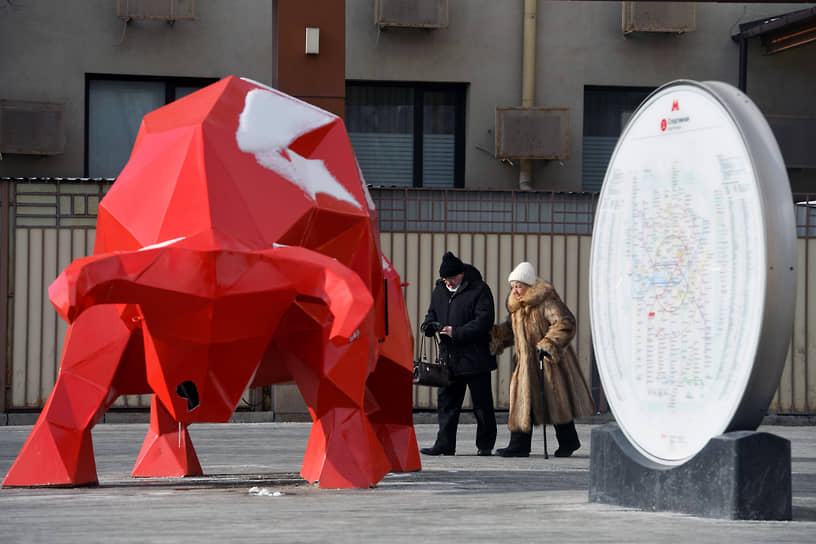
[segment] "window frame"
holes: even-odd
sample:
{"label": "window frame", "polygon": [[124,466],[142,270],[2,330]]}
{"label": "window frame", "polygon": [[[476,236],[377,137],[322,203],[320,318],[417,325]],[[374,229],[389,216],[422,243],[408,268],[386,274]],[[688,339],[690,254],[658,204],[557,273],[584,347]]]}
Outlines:
{"label": "window frame", "polygon": [[436,92],[445,91],[453,93],[455,102],[454,125],[454,171],[453,188],[463,188],[465,184],[465,153],[467,93],[468,83],[446,82],[415,82],[405,81],[359,80],[351,79],[345,81],[346,95],[349,87],[355,86],[362,87],[392,87],[409,88],[414,91],[413,130],[412,187],[422,188],[423,164],[424,106],[424,98],[425,92]]}
{"label": "window frame", "polygon": [[196,86],[203,87],[219,81],[218,77],[161,76],[118,74],[91,73],[86,73],[84,84],[84,147],[83,168],[84,176],[89,177],[89,157],[90,153],[89,144],[90,122],[89,118],[90,110],[90,86],[92,81],[119,81],[164,83],[165,89],[165,106],[175,100],[175,92],[178,87],[186,87]]}
{"label": "window frame", "polygon": [[[597,176],[589,174],[595,174],[599,171],[595,169],[589,171],[587,164],[597,164],[598,153],[590,154],[587,138],[598,139],[602,138],[618,140],[626,126],[622,119],[622,114],[630,111],[622,106],[625,101],[627,109],[631,103],[631,113],[635,112],[639,106],[657,87],[621,85],[617,86],[603,85],[588,85],[583,86],[583,97],[581,177],[581,191],[599,191],[603,181],[602,176],[598,185],[587,182],[599,180]],[[601,122],[591,113],[600,111],[607,113],[612,111],[616,126],[615,130],[611,130],[609,122]],[[621,99],[627,95],[631,96],[638,95],[644,96],[636,103]],[[604,100],[593,100],[589,97],[596,98],[603,96]],[[614,146],[607,151],[611,155],[614,151]],[[608,158],[605,167],[608,167]]]}

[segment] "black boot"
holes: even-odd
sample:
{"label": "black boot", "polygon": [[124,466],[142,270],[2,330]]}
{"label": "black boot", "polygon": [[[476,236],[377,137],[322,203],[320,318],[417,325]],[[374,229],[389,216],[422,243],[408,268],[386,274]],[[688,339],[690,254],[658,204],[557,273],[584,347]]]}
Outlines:
{"label": "black boot", "polygon": [[528,457],[530,453],[532,436],[532,432],[528,433],[511,431],[510,442],[506,448],[497,449],[495,453],[499,456],[504,457]]}
{"label": "black boot", "polygon": [[554,454],[555,457],[567,457],[571,456],[573,452],[579,449],[581,445],[575,428],[574,422],[571,421],[567,423],[554,425],[559,446],[559,447]]}
{"label": "black boot", "polygon": [[427,455],[436,456],[440,455],[451,456],[455,455],[455,449],[453,448],[441,446],[439,442],[435,442],[433,446],[426,448],[421,448],[420,453]]}

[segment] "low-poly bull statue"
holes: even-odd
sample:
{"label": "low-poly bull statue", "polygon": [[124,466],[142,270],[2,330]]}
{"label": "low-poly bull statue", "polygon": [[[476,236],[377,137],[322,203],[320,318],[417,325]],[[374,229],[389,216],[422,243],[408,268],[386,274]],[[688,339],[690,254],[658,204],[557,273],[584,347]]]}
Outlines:
{"label": "low-poly bull statue", "polygon": [[418,471],[420,463],[412,420],[412,337],[398,275],[381,252],[375,207],[366,188],[340,118],[250,80],[229,77],[145,116],[129,161],[100,205],[94,254],[71,263],[49,288],[50,300],[69,325],[58,378],[45,407],[2,485],[7,486],[74,486],[98,484],[90,430],[120,395],[152,393],[150,426],[132,475],[145,477],[203,474],[186,427],[193,422],[228,422],[247,387],[295,381],[314,420],[300,474],[307,480],[329,488],[373,486],[390,471]]}

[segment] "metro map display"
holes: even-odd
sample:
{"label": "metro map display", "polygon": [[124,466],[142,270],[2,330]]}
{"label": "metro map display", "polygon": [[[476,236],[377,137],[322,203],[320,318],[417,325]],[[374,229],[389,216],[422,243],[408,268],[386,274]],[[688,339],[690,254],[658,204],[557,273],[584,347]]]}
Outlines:
{"label": "metro map display", "polygon": [[736,121],[717,98],[704,87],[689,84],[661,88],[642,104],[626,128],[610,161],[598,206],[593,234],[590,279],[590,299],[593,335],[603,387],[616,420],[633,445],[649,459],[666,465],[680,464],[699,452],[711,437],[725,431],[744,392],[754,362],[762,320],[766,273],[763,209],[751,157]]}

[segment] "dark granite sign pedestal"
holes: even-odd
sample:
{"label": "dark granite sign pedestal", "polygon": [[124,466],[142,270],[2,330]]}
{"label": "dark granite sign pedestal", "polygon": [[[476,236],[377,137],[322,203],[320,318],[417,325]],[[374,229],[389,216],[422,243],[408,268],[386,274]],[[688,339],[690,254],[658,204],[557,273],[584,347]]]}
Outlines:
{"label": "dark granite sign pedestal", "polygon": [[654,511],[672,511],[704,517],[749,520],[792,520],[791,457],[790,441],[769,433],[746,431],[729,432],[712,438],[700,452],[687,462],[678,466],[661,465],[646,458],[635,449],[617,425],[613,423],[592,430],[590,472],[589,501],[612,504]]}

